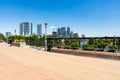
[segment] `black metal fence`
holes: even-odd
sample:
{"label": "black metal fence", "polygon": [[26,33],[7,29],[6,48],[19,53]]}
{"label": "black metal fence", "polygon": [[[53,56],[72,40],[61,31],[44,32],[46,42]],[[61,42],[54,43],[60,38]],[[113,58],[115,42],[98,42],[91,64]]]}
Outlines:
{"label": "black metal fence", "polygon": [[[44,50],[45,48],[45,44],[40,42],[30,41],[29,41],[25,43],[27,44],[25,45],[29,45],[31,49],[32,48],[40,50]],[[53,46],[53,44],[52,43],[48,43],[47,46],[47,51],[51,51],[51,49]]]}

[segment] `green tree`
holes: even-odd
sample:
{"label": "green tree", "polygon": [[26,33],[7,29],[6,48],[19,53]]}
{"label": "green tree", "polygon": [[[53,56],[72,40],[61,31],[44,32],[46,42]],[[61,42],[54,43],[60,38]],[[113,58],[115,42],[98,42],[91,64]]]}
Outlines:
{"label": "green tree", "polygon": [[0,41],[6,41],[6,40],[5,36],[1,33],[0,34]]}
{"label": "green tree", "polygon": [[83,49],[86,50],[95,50],[95,47],[94,46],[89,44],[85,44],[84,46],[83,44]]}
{"label": "green tree", "polygon": [[88,44],[92,45],[95,44],[95,39],[93,38],[91,38],[88,43]]}

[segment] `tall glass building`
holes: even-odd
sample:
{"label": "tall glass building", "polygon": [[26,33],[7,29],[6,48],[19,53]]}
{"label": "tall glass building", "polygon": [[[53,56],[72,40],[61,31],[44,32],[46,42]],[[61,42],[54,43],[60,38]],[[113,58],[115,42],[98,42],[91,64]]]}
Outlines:
{"label": "tall glass building", "polygon": [[42,36],[42,24],[37,24],[37,36]]}
{"label": "tall glass building", "polygon": [[11,32],[6,32],[6,37],[8,37],[12,35]]}
{"label": "tall glass building", "polygon": [[69,39],[70,35],[70,27],[67,27],[67,36]]}
{"label": "tall glass building", "polygon": [[61,34],[61,29],[59,27],[57,30],[58,35],[60,36]]}
{"label": "tall glass building", "polygon": [[28,22],[22,22],[24,23],[20,23],[20,35],[25,36],[31,36],[33,32],[33,27],[32,23]]}
{"label": "tall glass building", "polygon": [[66,27],[61,27],[61,33],[62,37],[66,37]]}

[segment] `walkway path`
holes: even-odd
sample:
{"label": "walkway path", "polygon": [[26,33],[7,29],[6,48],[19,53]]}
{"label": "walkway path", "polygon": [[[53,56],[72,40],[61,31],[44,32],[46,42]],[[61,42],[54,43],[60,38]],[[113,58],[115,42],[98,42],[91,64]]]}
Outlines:
{"label": "walkway path", "polygon": [[28,48],[22,48],[11,46],[13,47],[9,47],[9,45],[4,43],[0,43],[0,80],[120,80],[120,61],[111,60],[95,58],[69,55],[62,54],[52,53],[42,51]]}

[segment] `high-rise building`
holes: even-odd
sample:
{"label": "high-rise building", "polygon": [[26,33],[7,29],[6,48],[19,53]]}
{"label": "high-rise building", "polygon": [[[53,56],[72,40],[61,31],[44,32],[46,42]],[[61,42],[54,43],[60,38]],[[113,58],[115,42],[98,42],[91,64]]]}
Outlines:
{"label": "high-rise building", "polygon": [[6,37],[8,37],[12,35],[11,32],[6,32]]}
{"label": "high-rise building", "polygon": [[61,29],[59,27],[57,30],[58,35],[60,36],[61,34]]}
{"label": "high-rise building", "polygon": [[56,37],[58,37],[58,32],[54,32],[56,31],[52,32],[52,36],[55,38]]}
{"label": "high-rise building", "polygon": [[80,37],[79,36],[78,33],[73,33],[73,37],[76,38]]}
{"label": "high-rise building", "polygon": [[38,24],[37,27],[37,36],[42,36],[42,24]]}
{"label": "high-rise building", "polygon": [[74,35],[73,31],[71,31],[70,36],[72,39],[74,36],[73,33]]}
{"label": "high-rise building", "polygon": [[66,31],[67,33],[66,28],[67,27],[61,27],[61,33],[62,37],[66,37]]}
{"label": "high-rise building", "polygon": [[83,38],[87,37],[83,34],[80,36]]}
{"label": "high-rise building", "polygon": [[70,37],[70,27],[67,27],[67,37]]}
{"label": "high-rise building", "polygon": [[28,22],[22,22],[24,23],[20,23],[20,35],[24,36],[28,36],[32,35],[33,31],[33,28],[32,23]]}
{"label": "high-rise building", "polygon": [[64,31],[65,33],[66,28],[67,27],[61,27],[61,35],[63,35]]}

